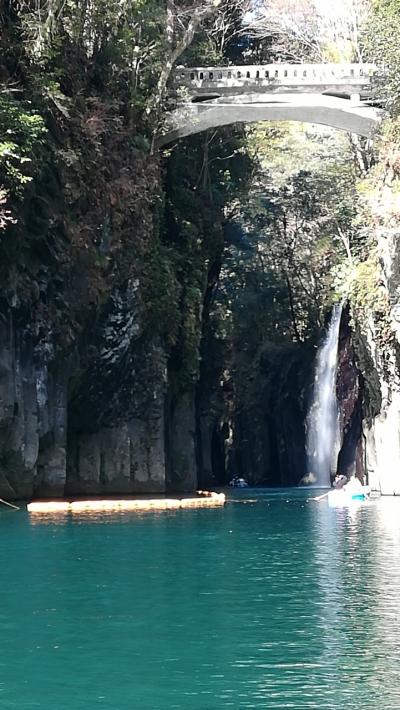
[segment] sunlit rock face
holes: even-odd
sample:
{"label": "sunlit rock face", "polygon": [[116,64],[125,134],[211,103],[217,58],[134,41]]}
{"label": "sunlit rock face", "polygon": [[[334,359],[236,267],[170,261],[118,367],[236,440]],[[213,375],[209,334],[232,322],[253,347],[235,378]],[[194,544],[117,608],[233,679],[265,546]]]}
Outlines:
{"label": "sunlit rock face", "polygon": [[375,367],[379,376],[380,389],[382,402],[378,415],[364,422],[366,464],[371,487],[387,495],[400,495],[400,314],[400,234],[393,226],[386,229],[379,229],[376,235],[382,270],[382,283],[381,288],[386,290],[387,295],[391,334],[382,345],[376,323],[371,319],[368,324],[368,341]]}
{"label": "sunlit rock face", "polygon": [[[386,360],[386,373],[380,375],[380,384],[382,403],[380,413],[372,419],[365,419],[364,426],[366,466],[369,483],[373,489],[377,490],[386,495],[400,495],[400,384],[395,350]],[[374,329],[373,324],[370,324],[370,342],[373,343]],[[379,372],[381,372],[379,355],[375,352]]]}

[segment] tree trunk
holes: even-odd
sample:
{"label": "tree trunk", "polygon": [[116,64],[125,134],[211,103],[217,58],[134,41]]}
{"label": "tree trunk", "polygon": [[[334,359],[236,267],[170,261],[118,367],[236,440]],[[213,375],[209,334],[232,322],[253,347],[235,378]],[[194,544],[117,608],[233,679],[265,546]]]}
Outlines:
{"label": "tree trunk", "polygon": [[196,31],[201,23],[215,12],[219,3],[210,1],[203,3],[193,11],[193,14],[186,27],[181,38],[174,48],[173,45],[176,32],[176,24],[177,10],[174,9],[173,3],[169,0],[167,3],[166,28],[167,51],[164,65],[159,77],[155,93],[151,98],[146,109],[148,114],[155,113],[158,120],[161,103],[165,94],[167,84],[174,66],[178,59],[189,46],[193,40]]}
{"label": "tree trunk", "polygon": [[295,336],[297,342],[301,342],[301,339],[297,324],[296,316],[295,314],[293,294],[291,285],[288,274],[285,273],[286,282],[287,284],[290,308],[292,318],[293,328]]}

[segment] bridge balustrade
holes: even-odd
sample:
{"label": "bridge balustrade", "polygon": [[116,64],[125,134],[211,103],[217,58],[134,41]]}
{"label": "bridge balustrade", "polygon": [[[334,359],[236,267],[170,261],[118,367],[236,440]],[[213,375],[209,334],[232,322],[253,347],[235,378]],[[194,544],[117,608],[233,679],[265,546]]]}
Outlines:
{"label": "bridge balustrade", "polygon": [[175,85],[195,88],[202,88],[242,86],[244,84],[252,83],[256,86],[268,84],[316,85],[336,84],[354,84],[360,86],[369,86],[372,78],[378,71],[376,65],[367,63],[353,64],[280,64],[241,66],[188,68],[179,67],[175,74]]}

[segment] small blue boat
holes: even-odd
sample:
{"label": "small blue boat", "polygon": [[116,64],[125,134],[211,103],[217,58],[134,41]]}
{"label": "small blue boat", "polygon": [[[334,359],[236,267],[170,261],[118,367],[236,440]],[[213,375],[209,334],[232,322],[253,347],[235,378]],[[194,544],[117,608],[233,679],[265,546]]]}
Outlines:
{"label": "small blue boat", "polygon": [[369,499],[369,495],[370,489],[365,486],[364,489],[357,492],[346,491],[345,488],[337,490],[333,490],[328,493],[328,502],[330,506],[345,506],[352,505],[353,503],[366,501]]}
{"label": "small blue boat", "polygon": [[241,477],[235,476],[229,483],[230,488],[231,487],[238,488],[245,488],[250,487],[248,483],[245,479]]}

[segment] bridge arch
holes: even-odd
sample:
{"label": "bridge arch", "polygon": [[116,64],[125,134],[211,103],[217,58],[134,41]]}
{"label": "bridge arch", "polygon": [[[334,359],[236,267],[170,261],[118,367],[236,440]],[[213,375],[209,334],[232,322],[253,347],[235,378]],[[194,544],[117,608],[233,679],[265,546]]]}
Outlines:
{"label": "bridge arch", "polygon": [[265,121],[297,121],[321,124],[370,138],[374,133],[382,117],[382,111],[370,104],[373,91],[373,77],[377,70],[373,65],[354,64],[294,65],[277,64],[254,66],[191,68],[178,68],[175,78],[175,87],[181,95],[180,105],[167,117],[165,133],[159,143],[164,146],[174,140],[212,128],[238,123],[249,123]]}
{"label": "bridge arch", "polygon": [[166,145],[174,140],[210,129],[237,123],[250,123],[266,121],[295,121],[321,124],[369,138],[373,136],[381,120],[381,111],[372,107],[359,104],[354,105],[348,100],[325,96],[321,96],[318,101],[304,101],[302,96],[298,96],[295,101],[263,102],[257,103],[252,95],[252,101],[248,103],[227,103],[226,99],[218,99],[201,103],[188,105],[175,111],[171,116],[167,130],[160,140],[160,145]]}

